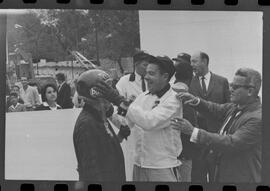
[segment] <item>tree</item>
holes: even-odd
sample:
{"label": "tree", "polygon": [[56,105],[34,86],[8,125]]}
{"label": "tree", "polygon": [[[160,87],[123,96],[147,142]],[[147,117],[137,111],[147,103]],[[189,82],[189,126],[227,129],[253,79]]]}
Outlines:
{"label": "tree", "polygon": [[[71,56],[69,55],[68,50],[74,50],[79,51],[85,55],[88,59],[107,58],[120,62],[121,57],[127,57],[133,55],[136,48],[140,47],[139,36],[139,20],[138,11],[106,10],[46,10],[31,10],[26,14],[22,16],[15,15],[10,17],[8,27],[10,52],[14,49],[14,45],[21,46],[26,52],[30,52],[33,56],[34,61],[44,58],[48,60],[52,60],[56,61],[63,60],[70,60]],[[16,23],[26,29],[24,31],[13,28]]]}

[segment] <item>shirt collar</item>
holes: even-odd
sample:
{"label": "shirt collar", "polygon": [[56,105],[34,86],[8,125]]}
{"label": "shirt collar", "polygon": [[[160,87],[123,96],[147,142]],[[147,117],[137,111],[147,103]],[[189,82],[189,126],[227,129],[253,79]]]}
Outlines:
{"label": "shirt collar", "polygon": [[[205,80],[209,80],[211,76],[211,72],[207,71],[209,72],[204,75]],[[203,76],[200,76],[200,80],[202,77]]]}
{"label": "shirt collar", "polygon": [[15,106],[14,108],[14,105],[12,105],[10,106],[14,109],[16,109],[19,104],[18,102]]}
{"label": "shirt collar", "polygon": [[[43,102],[43,105],[47,107],[50,107],[47,102]],[[56,106],[57,107],[59,107],[60,109],[61,105],[60,107],[57,103]]]}
{"label": "shirt collar", "polygon": [[155,93],[148,92],[146,95],[150,94],[155,95],[157,95],[158,98],[161,98],[170,88],[171,87],[169,83],[164,87],[164,88],[159,91]]}
{"label": "shirt collar", "polygon": [[136,79],[141,80],[141,75],[139,75],[135,70],[134,74],[135,72],[135,81]]}
{"label": "shirt collar", "polygon": [[59,86],[59,89],[62,87],[65,82],[66,81],[62,82]]}

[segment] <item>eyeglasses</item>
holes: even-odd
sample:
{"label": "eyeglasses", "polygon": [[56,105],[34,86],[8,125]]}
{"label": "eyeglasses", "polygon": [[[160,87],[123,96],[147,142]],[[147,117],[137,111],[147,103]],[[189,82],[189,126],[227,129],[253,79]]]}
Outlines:
{"label": "eyeglasses", "polygon": [[245,89],[252,88],[256,88],[254,86],[250,85],[242,85],[238,84],[230,83],[230,88],[233,88],[231,89],[236,90],[240,88],[247,88]]}

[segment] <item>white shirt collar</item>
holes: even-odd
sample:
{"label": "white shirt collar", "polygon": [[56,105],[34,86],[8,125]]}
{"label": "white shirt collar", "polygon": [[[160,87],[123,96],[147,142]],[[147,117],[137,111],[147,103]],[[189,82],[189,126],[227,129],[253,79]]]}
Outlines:
{"label": "white shirt collar", "polygon": [[11,108],[16,109],[19,105],[19,104],[18,102],[15,106],[15,108],[13,104],[12,103]]}
{"label": "white shirt collar", "polygon": [[56,107],[51,107],[49,106],[47,102],[43,102],[43,105],[47,107],[49,107],[53,110],[55,108],[57,109],[57,107],[61,107],[57,104],[56,103]]}
{"label": "white shirt collar", "polygon": [[65,81],[60,84],[58,89],[60,89],[63,85],[65,82]]}
{"label": "white shirt collar", "polygon": [[[211,74],[211,73],[212,72],[208,71],[209,72],[204,75],[205,79],[206,80],[210,80]],[[201,75],[200,80],[202,77]]]}
{"label": "white shirt collar", "polygon": [[139,75],[135,70],[134,74],[135,72],[135,81],[136,79],[141,80],[141,75]]}

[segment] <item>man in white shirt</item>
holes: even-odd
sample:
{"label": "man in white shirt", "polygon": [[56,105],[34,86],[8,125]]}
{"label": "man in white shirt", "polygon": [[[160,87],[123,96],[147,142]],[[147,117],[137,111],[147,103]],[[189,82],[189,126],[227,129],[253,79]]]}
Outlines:
{"label": "man in white shirt", "polygon": [[35,107],[41,104],[41,103],[38,91],[35,87],[32,87],[28,85],[28,82],[26,77],[22,77],[21,79],[22,87],[20,90],[20,96],[23,100],[26,107],[28,111],[37,108]]}
{"label": "man in white shirt", "polygon": [[104,96],[108,100],[115,104],[120,106],[123,110],[122,114],[127,116],[129,127],[134,128],[135,140],[135,163],[133,173],[133,181],[164,181],[175,182],[180,180],[179,175],[178,168],[181,163],[177,158],[182,150],[182,145],[180,137],[180,131],[174,130],[170,124],[170,119],[176,116],[182,118],[182,103],[176,99],[176,94],[170,86],[169,82],[175,71],[172,61],[167,57],[152,57],[147,67],[145,79],[146,79],[149,91],[139,95],[133,103],[127,108],[125,108],[125,104],[121,103],[108,87],[104,87],[100,86],[102,92]]}
{"label": "man in white shirt", "polygon": [[143,52],[139,52],[133,56],[134,69],[134,73],[128,74],[120,78],[120,79],[116,85],[117,90],[118,90],[120,95],[124,96],[127,100],[129,100],[133,101],[138,95],[147,90],[146,83],[144,78],[146,73],[146,68],[148,64],[148,61],[151,56],[148,54]]}
{"label": "man in white shirt", "polygon": [[[141,51],[137,53],[133,56],[134,72],[130,74],[125,75],[122,77],[120,79],[116,85],[116,89],[117,89],[120,95],[130,102],[134,101],[138,95],[139,95],[147,90],[146,83],[145,79],[144,79],[146,72],[146,68],[148,64],[148,60],[152,57],[150,55]],[[126,175],[127,181],[131,181],[132,180],[132,176],[134,161],[134,147],[135,145],[134,134],[131,129],[131,135],[129,136],[127,140],[122,142],[122,146],[124,153],[125,157],[125,161]],[[120,123],[118,126],[127,124],[125,123],[127,122],[123,122],[123,117],[119,116],[118,117],[113,119],[115,120],[113,121],[116,125]],[[119,121],[115,121],[116,118]]]}

